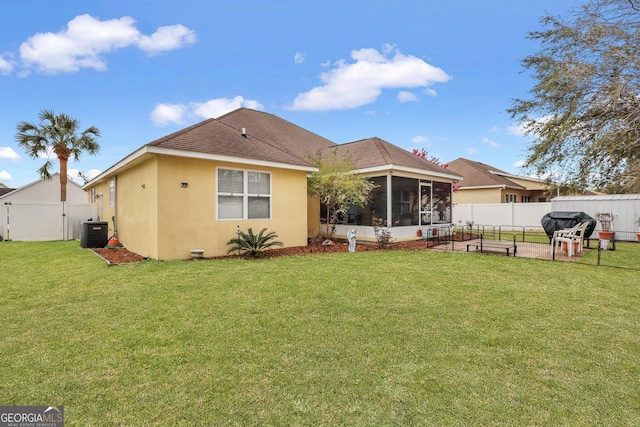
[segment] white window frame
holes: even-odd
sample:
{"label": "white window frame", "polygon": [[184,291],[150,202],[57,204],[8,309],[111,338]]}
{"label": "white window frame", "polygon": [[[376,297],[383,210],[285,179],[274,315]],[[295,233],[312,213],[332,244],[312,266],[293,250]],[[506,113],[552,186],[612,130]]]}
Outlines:
{"label": "white window frame", "polygon": [[110,180],[108,185],[109,195],[109,207],[111,208],[115,207],[115,191],[116,191],[115,187],[116,183],[115,184],[115,179],[111,179],[113,180]]}
{"label": "white window frame", "polygon": [[[216,167],[216,173],[215,177],[216,181],[216,221],[236,221],[240,220],[245,221],[250,220],[254,220],[258,221],[263,220],[272,220],[272,173],[267,171],[226,167]],[[221,170],[240,171],[243,173],[243,188],[242,193],[232,193],[219,191],[219,181],[218,177]],[[242,197],[242,218],[219,218],[219,205],[218,201],[220,196],[235,196]],[[268,198],[269,204],[269,210],[268,217],[264,218],[249,218],[249,199],[250,197]],[[251,173],[257,173],[269,175],[269,194],[257,193],[249,193],[249,183],[248,174]]]}
{"label": "white window frame", "polygon": [[527,196],[523,195],[521,197],[521,202],[524,203],[530,203],[531,201],[531,196]]}
{"label": "white window frame", "polygon": [[511,194],[507,193],[505,196],[506,203],[516,203],[517,201],[517,195],[515,194]]}

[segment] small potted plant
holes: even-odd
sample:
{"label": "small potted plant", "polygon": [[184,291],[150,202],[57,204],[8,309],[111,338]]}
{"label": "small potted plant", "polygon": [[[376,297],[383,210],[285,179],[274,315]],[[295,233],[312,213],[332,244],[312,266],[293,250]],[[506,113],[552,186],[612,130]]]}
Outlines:
{"label": "small potted plant", "polygon": [[603,240],[612,240],[613,233],[611,230],[612,224],[614,217],[613,213],[607,212],[600,213],[600,212],[595,215],[597,221],[600,223],[601,229],[599,232],[599,238]]}

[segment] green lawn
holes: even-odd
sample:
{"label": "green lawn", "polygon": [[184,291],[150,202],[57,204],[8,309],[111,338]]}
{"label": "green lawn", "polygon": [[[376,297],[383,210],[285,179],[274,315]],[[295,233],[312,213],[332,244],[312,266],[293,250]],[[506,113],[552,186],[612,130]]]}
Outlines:
{"label": "green lawn", "polygon": [[110,267],[76,242],[19,243],[0,242],[0,405],[65,405],[66,426],[270,425],[350,426],[423,425],[522,426],[640,425],[640,288],[637,271],[464,253],[387,251],[287,257],[254,261],[237,260],[155,262]]}

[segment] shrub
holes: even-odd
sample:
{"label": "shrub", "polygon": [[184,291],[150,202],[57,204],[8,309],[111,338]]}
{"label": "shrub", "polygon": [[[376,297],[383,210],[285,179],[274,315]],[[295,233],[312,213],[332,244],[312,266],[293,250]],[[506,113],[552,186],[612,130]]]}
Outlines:
{"label": "shrub", "polygon": [[274,232],[265,233],[267,229],[263,228],[257,235],[253,232],[252,228],[248,228],[247,232],[238,231],[236,238],[230,239],[227,243],[227,245],[234,245],[226,252],[229,254],[236,251],[243,252],[245,258],[257,258],[263,256],[263,251],[275,246],[283,247],[283,243],[274,239],[278,237],[276,233]]}
{"label": "shrub", "polygon": [[375,233],[377,246],[380,248],[385,248],[389,247],[394,239],[391,234],[387,225],[387,221],[379,218],[373,220],[372,223]]}

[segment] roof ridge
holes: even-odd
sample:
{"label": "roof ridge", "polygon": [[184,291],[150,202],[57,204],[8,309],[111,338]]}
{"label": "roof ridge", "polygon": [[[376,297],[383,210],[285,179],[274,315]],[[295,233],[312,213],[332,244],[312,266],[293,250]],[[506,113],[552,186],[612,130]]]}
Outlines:
{"label": "roof ridge", "polygon": [[389,164],[393,163],[393,160],[385,145],[385,141],[377,137],[374,137],[374,142],[376,146],[380,152],[384,160]]}

